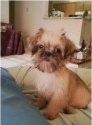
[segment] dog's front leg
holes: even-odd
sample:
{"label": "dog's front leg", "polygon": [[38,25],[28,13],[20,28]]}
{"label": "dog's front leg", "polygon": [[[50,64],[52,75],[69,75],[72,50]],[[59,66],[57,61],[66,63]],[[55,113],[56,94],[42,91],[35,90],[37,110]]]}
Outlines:
{"label": "dog's front leg", "polygon": [[58,115],[60,111],[61,113],[61,109],[63,113],[64,107],[64,99],[63,99],[59,96],[53,96],[49,103],[48,103],[47,107],[44,111],[44,115],[47,119],[52,120],[56,118]]}
{"label": "dog's front leg", "polygon": [[46,100],[43,96],[39,95],[39,96],[32,104],[40,109],[44,108],[46,104]]}

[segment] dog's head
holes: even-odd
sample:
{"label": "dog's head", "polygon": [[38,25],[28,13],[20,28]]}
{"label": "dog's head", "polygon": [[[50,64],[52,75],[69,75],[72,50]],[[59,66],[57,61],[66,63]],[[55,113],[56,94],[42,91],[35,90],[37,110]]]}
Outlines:
{"label": "dog's head", "polygon": [[47,72],[52,72],[58,69],[62,65],[63,65],[64,60],[68,57],[68,56],[75,48],[75,47],[71,40],[66,37],[64,33],[60,33],[60,32],[58,33],[50,31],[45,31],[45,30],[41,28],[36,34],[35,36],[30,38],[29,40],[30,42],[32,55],[34,55],[34,63],[38,68],[39,69],[42,71]]}

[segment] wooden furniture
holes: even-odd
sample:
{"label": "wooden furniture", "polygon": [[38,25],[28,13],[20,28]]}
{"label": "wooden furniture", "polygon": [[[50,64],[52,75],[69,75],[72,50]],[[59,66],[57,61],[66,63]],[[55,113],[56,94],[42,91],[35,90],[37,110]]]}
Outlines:
{"label": "wooden furniture", "polygon": [[75,15],[75,12],[78,11],[83,11],[88,10],[86,11],[91,11],[91,1],[78,1],[74,2],[66,1],[49,1],[49,12],[50,14],[53,8],[57,11],[57,10],[61,11],[65,13],[65,16],[74,15]]}
{"label": "wooden furniture", "polygon": [[22,35],[21,31],[15,31],[15,30],[11,24],[3,23],[1,23],[1,56],[6,56],[18,54],[21,54],[25,52],[24,49],[24,47]]}

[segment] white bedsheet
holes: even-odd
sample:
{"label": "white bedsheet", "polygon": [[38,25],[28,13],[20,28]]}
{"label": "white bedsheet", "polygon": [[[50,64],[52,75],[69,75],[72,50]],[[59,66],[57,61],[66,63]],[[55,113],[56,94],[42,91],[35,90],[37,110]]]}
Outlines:
{"label": "white bedsheet", "polygon": [[31,55],[29,54],[25,54],[21,55],[14,55],[10,56],[2,57],[0,59],[1,60],[0,67],[7,68],[16,67],[20,66],[24,66],[28,65],[33,66],[31,59]]}

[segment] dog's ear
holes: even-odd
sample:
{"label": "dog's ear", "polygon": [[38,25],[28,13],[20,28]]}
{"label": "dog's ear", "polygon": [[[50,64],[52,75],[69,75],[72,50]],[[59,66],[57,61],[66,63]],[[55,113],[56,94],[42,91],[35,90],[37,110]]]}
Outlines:
{"label": "dog's ear", "polygon": [[73,55],[75,50],[76,50],[76,48],[73,42],[74,41],[72,41],[65,36],[65,33],[63,33],[61,37],[61,41],[62,40],[65,47],[64,50],[64,58],[66,58]]}
{"label": "dog's ear", "polygon": [[44,29],[42,28],[40,28],[37,33],[33,36],[27,38],[27,43],[29,47],[31,52],[33,53],[31,54],[35,54],[37,51],[38,50],[36,45],[39,40],[43,34],[44,33]]}
{"label": "dog's ear", "polygon": [[74,44],[70,39],[66,38],[65,37],[66,42],[65,49],[64,54],[65,52],[65,58],[73,55],[76,49],[75,45]]}
{"label": "dog's ear", "polygon": [[32,46],[36,44],[37,43],[39,38],[41,38],[42,34],[44,33],[44,29],[42,28],[40,28],[37,33],[33,36],[27,38],[27,42]]}
{"label": "dog's ear", "polygon": [[40,38],[43,34],[44,33],[44,29],[42,28],[40,28],[36,34],[35,36],[36,38]]}

